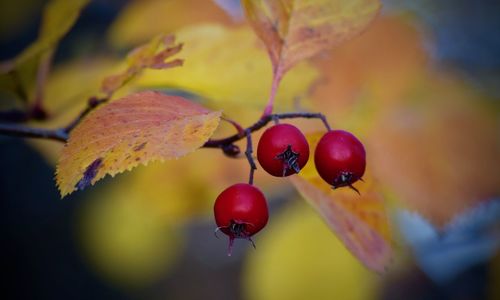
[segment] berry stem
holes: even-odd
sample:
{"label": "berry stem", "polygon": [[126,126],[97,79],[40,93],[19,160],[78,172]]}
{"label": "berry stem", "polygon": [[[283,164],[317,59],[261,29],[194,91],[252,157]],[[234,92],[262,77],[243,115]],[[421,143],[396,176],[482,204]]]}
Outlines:
{"label": "berry stem", "polygon": [[227,252],[227,256],[231,256],[232,254],[232,250],[234,243],[235,238],[233,237],[229,237],[229,240]]}
{"label": "berry stem", "polygon": [[262,117],[265,117],[272,114],[273,109],[274,105],[274,102],[278,89],[280,83],[283,75],[281,69],[281,64],[279,64],[277,69],[273,72],[273,80],[272,82],[270,94],[268,102],[265,108],[264,109]]}
{"label": "berry stem", "polygon": [[295,113],[290,113],[272,114],[265,116],[261,117],[258,121],[246,128],[243,134],[239,133],[230,136],[222,139],[211,139],[206,142],[203,146],[205,148],[219,148],[223,149],[224,146],[232,144],[242,139],[246,136],[246,131],[254,132],[259,130],[264,127],[270,122],[276,119],[288,119],[301,118],[312,119],[316,118],[321,120],[328,131],[331,131],[331,128],[328,123],[325,116],[320,113],[297,112]]}
{"label": "berry stem", "polygon": [[252,133],[248,128],[245,132],[247,140],[247,147],[245,153],[245,154],[250,165],[249,181],[247,182],[251,185],[253,185],[254,172],[257,168],[254,160],[252,155],[253,153],[252,139],[251,134]]}
{"label": "berry stem", "polygon": [[224,121],[225,121],[230,124],[236,129],[239,134],[243,134],[245,130],[239,123],[225,116],[223,116],[220,118]]}
{"label": "berry stem", "polygon": [[0,134],[3,135],[18,137],[39,138],[53,140],[61,142],[66,142],[68,138],[68,134],[62,129],[51,129],[37,128],[16,124],[0,124]]}
{"label": "berry stem", "polygon": [[64,128],[64,131],[69,134],[69,132],[75,128],[82,119],[94,109],[98,106],[102,104],[107,102],[109,99],[108,97],[103,98],[91,97],[88,101],[87,106],[77,117]]}

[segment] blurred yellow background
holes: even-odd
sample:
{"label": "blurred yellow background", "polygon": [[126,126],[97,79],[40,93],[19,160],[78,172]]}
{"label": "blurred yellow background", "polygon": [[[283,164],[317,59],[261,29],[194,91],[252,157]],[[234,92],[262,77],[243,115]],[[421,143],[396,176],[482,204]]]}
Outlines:
{"label": "blurred yellow background", "polygon": [[[29,224],[56,217],[63,218],[72,247],[85,276],[82,282],[95,282],[89,290],[75,284],[74,291],[78,296],[45,288],[33,288],[42,298],[163,299],[392,299],[459,298],[459,292],[449,292],[462,281],[454,281],[443,287],[436,286],[417,265],[408,247],[403,244],[395,223],[394,259],[387,273],[379,275],[368,270],[350,254],[317,213],[298,194],[288,180],[272,178],[258,168],[255,181],[270,200],[271,220],[267,228],[256,236],[256,251],[244,241],[237,240],[233,258],[225,257],[226,239],[213,237],[212,205],[215,198],[227,185],[246,181],[249,167],[243,155],[237,159],[226,158],[219,150],[201,149],[181,159],[151,164],[100,182],[96,186],[60,201],[53,186],[46,195],[26,194],[27,199],[43,198],[43,205],[59,212],[33,221],[28,214],[7,210],[8,220]],[[462,73],[435,60],[427,48],[432,41],[422,28],[418,16],[399,8],[384,10],[362,35],[295,67],[283,78],[276,101],[276,112],[300,110],[324,112],[334,127],[352,131],[363,141],[367,149],[368,167],[385,199],[390,220],[394,211],[402,208],[417,212],[440,229],[456,216],[468,209],[500,195],[500,113],[498,97],[479,88]],[[161,33],[173,33],[185,47],[178,56],[185,60],[185,66],[164,71],[148,71],[116,94],[115,98],[140,90],[153,89],[182,94],[247,126],[258,118],[267,99],[271,83],[271,66],[264,47],[247,24],[231,17],[212,1],[140,0],[134,1],[94,1],[82,16],[82,20],[63,42],[45,90],[45,104],[50,117],[49,122],[32,122],[31,125],[51,128],[65,124],[86,105],[86,100],[98,91],[102,78],[123,68],[122,60],[125,52]],[[28,165],[19,165],[16,175],[9,175],[12,163],[26,158],[9,161],[9,154],[37,156],[15,149],[25,146],[6,138],[0,138],[4,171],[0,195],[8,208],[19,189],[13,182],[23,182],[24,177],[38,178]],[[482,295],[492,300],[499,295],[498,252],[495,259],[483,261],[461,278],[476,278]],[[9,26],[21,30],[29,17],[41,9],[39,1],[23,1],[24,10],[16,11],[7,19],[2,17],[1,39],[11,38],[15,31],[4,30]],[[46,160],[45,170],[54,167],[62,147],[61,143],[30,139],[28,143]],[[47,273],[62,279],[67,272],[79,272],[78,268],[57,272],[40,266],[30,283],[41,285],[37,277]],[[292,121],[305,132],[322,130],[322,123],[314,120]],[[100,32],[89,33],[86,24],[96,25],[101,12],[107,16]],[[234,128],[222,121],[215,138],[234,133]],[[12,250],[21,247],[25,240],[12,238]],[[11,235],[21,234],[10,222],[6,227]],[[57,256],[56,252],[47,251],[44,257]],[[13,10],[0,9],[2,16]],[[51,231],[41,231],[40,235],[51,235]],[[42,184],[51,185],[49,176]],[[260,133],[255,133],[254,142],[258,141]]]}

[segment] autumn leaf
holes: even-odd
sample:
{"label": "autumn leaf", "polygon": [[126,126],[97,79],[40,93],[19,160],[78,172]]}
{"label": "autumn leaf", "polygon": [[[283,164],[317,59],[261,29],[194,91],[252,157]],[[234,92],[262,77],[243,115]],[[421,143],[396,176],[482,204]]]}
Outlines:
{"label": "autumn leaf", "polygon": [[358,38],[335,49],[328,60],[318,57],[315,61],[325,75],[326,80],[316,86],[311,99],[312,111],[320,111],[345,129],[356,132],[362,136],[368,155],[370,169],[395,201],[412,211],[417,212],[437,226],[443,226],[457,214],[495,195],[500,194],[500,159],[500,136],[497,129],[500,109],[496,103],[455,74],[443,69],[427,67],[429,59],[423,45],[421,32],[401,17],[384,15],[373,22],[367,32]]}
{"label": "autumn leaf", "polygon": [[141,163],[146,164],[151,161],[178,158],[189,153],[202,146],[217,128],[221,112],[213,112],[181,97],[165,95],[158,92],[140,92],[120,99],[103,106],[89,114],[71,133],[68,142],[63,150],[57,167],[56,178],[59,189],[63,197],[75,190],[80,190],[94,183],[108,174],[113,176],[126,170],[130,170]]}
{"label": "autumn leaf", "polygon": [[35,41],[14,58],[8,61],[0,63],[0,76],[9,78],[3,80],[9,84],[0,86],[0,88],[9,90],[18,95],[21,89],[27,90],[34,80],[38,62],[46,52],[54,50],[60,40],[71,28],[75,23],[79,16],[82,9],[88,4],[89,0],[75,0],[71,1],[63,0],[52,0],[46,6],[43,13],[41,27],[38,37]]}
{"label": "autumn leaf", "polygon": [[257,251],[248,251],[243,264],[242,275],[242,284],[245,294],[245,299],[252,300],[274,300],[278,299],[295,300],[302,300],[306,299],[323,300],[342,299],[357,300],[376,299],[380,293],[380,277],[363,266],[343,245],[338,239],[333,238],[330,230],[312,208],[307,205],[302,199],[288,199],[286,205],[274,214],[265,230],[256,237]]}
{"label": "autumn leaf", "polygon": [[108,98],[118,89],[131,80],[143,70],[147,68],[160,70],[174,67],[182,65],[183,61],[180,59],[176,59],[169,61],[164,61],[177,53],[182,49],[182,44],[174,45],[175,41],[174,36],[170,35],[166,36],[160,35],[150,41],[150,42],[131,51],[127,57],[127,64],[128,66],[126,70],[118,74],[110,76],[104,79],[101,90],[106,96]]}
{"label": "autumn leaf", "polygon": [[298,0],[242,0],[247,18],[256,33],[266,45],[277,78],[279,78],[298,62],[313,56],[354,36],[366,28],[376,15],[380,7],[379,0],[355,0],[351,1],[341,0],[318,0],[314,1]]}
{"label": "autumn leaf", "polygon": [[[364,181],[355,186],[360,191],[360,195],[347,188],[333,189],[319,177],[313,164],[308,164],[299,175],[291,178],[293,184],[309,203],[315,208],[338,237],[351,252],[355,256],[369,268],[378,272],[384,271],[391,258],[391,239],[389,223],[382,196],[377,191],[377,186],[370,174],[365,174]],[[316,145],[323,134],[317,133],[308,136],[309,145]]]}
{"label": "autumn leaf", "polygon": [[[183,28],[197,24],[208,23],[215,23],[229,26],[233,24],[230,17],[212,1],[202,0],[149,0],[147,1],[128,1],[112,24],[108,33],[109,41],[111,45],[121,48],[141,44],[159,34],[175,32]],[[150,23],[143,20],[154,20],[154,27]]]}
{"label": "autumn leaf", "polygon": [[[249,27],[229,28],[213,24],[203,24],[205,25],[194,26],[178,31],[175,34],[178,40],[186,45],[182,50],[182,57],[187,60],[184,66],[175,70],[175,76],[171,76],[168,72],[148,69],[133,83],[143,89],[162,88],[171,88],[185,90],[201,96],[209,101],[211,105],[224,108],[226,113],[234,108],[238,110],[242,108],[247,111],[252,108],[260,110],[265,103],[271,83],[272,71],[266,54],[260,48],[258,39]],[[294,100],[306,96],[311,85],[319,76],[319,72],[308,63],[304,63],[296,66],[283,81],[284,86],[277,95],[280,110],[294,110]]]}

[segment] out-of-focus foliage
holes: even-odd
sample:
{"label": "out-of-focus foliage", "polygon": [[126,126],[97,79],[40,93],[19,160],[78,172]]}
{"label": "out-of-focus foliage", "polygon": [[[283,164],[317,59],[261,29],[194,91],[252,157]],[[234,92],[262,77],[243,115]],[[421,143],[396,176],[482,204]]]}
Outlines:
{"label": "out-of-focus foliage", "polygon": [[215,3],[221,8],[236,21],[240,21],[244,18],[243,11],[242,9],[240,0],[213,0],[214,4]]}
{"label": "out-of-focus foliage", "polygon": [[[106,57],[95,57],[90,58],[81,59],[56,67],[48,78],[45,88],[45,92],[44,107],[49,117],[47,120],[39,121],[32,121],[31,125],[47,128],[54,128],[66,126],[87,106],[87,100],[100,93],[103,78],[112,73],[119,64],[114,58]],[[51,165],[55,165],[60,155],[63,145],[62,143],[37,139],[33,139],[28,142],[43,154],[45,158]],[[115,97],[123,96],[131,90],[124,88],[115,93]]]}
{"label": "out-of-focus foliage", "polygon": [[[83,253],[87,258],[91,266],[107,280],[124,288],[131,289],[147,286],[159,276],[166,273],[177,257],[181,248],[182,238],[175,229],[175,224],[167,219],[163,213],[155,207],[148,205],[147,197],[139,190],[127,187],[135,181],[133,177],[122,176],[117,186],[102,192],[86,200],[80,212],[80,243],[83,249]],[[179,204],[182,201],[174,201]]]}
{"label": "out-of-focus foliage", "polygon": [[[216,25],[206,24],[187,28],[176,33],[177,39],[186,45],[181,53],[186,62],[182,68],[177,68],[173,74],[159,71],[149,70],[136,83],[143,88],[170,87],[189,91],[209,99],[213,105],[226,111],[231,109],[231,106],[250,108],[262,108],[268,96],[271,85],[272,74],[270,65],[263,48],[259,48],[259,41],[253,32],[248,28],[231,29]],[[294,68],[283,81],[283,88],[277,93],[277,109],[288,110],[293,109],[294,99],[306,94],[310,86],[318,76],[318,72],[308,64],[302,64]]]}
{"label": "out-of-focus foliage", "polygon": [[397,218],[399,227],[406,242],[412,247],[420,266],[433,281],[440,284],[444,284],[453,280],[456,276],[472,266],[489,261],[500,249],[500,199],[493,199],[454,217],[452,221],[439,230],[432,225],[417,213],[413,213],[403,210],[398,212]]}
{"label": "out-of-focus foliage", "polygon": [[[82,236],[81,242],[85,251],[85,255],[95,268],[115,284],[134,287],[146,286],[170,269],[184,245],[184,239],[178,234],[179,227],[196,220],[206,220],[214,229],[216,225],[209,214],[213,209],[213,201],[222,190],[236,182],[245,182],[248,175],[248,164],[244,158],[234,160],[224,157],[220,152],[209,149],[201,149],[179,160],[172,160],[137,167],[134,171],[122,174],[110,185],[104,187],[106,190],[98,194],[90,192],[81,215]],[[280,192],[282,182],[268,178],[267,174],[258,171],[255,180],[264,191]],[[114,249],[121,249],[120,255],[115,255]],[[205,231],[213,238],[212,229]],[[150,257],[135,257],[145,254]],[[226,242],[221,239],[221,244],[225,246]]]}
{"label": "out-of-focus foliage", "polygon": [[[388,216],[383,198],[377,189],[378,185],[368,172],[363,176],[364,181],[356,184],[360,194],[350,189],[344,188],[335,190],[320,177],[314,166],[314,156],[310,157],[311,162],[302,169],[299,176],[291,178],[292,182],[307,201],[315,208],[332,230],[352,253],[369,268],[379,272],[385,272],[392,256],[392,240]],[[308,135],[308,141],[311,146],[311,153],[314,153],[315,146],[324,133],[319,132]]]}
{"label": "out-of-focus foliage", "polygon": [[[38,121],[33,121],[33,125],[50,128],[66,126],[87,106],[88,99],[99,94],[102,86],[102,82],[107,76],[124,69],[116,69],[122,66],[116,58],[107,56],[105,57],[99,56],[97,57],[86,57],[55,67],[48,78],[45,88],[44,106],[49,116],[48,120]],[[124,96],[123,93],[116,92],[114,96]],[[125,87],[126,93],[131,91]]]}
{"label": "out-of-focus foliage", "polygon": [[500,95],[500,87],[498,83],[500,79],[500,36],[497,32],[497,28],[500,28],[500,2],[493,0],[483,0],[479,2],[472,2],[465,0],[443,0],[439,1],[427,0],[414,1],[384,0],[384,8],[388,14],[404,14],[411,15],[416,23],[425,34],[425,45],[430,55],[440,66],[444,66],[464,77],[482,91],[498,99]]}
{"label": "out-of-focus foliage", "polygon": [[329,229],[313,210],[303,203],[298,202],[291,205],[279,214],[274,215],[265,231],[256,239],[257,251],[251,251],[245,264],[244,288],[249,300],[260,300],[329,299],[372,299],[376,297],[378,279],[377,275],[365,268],[344,246],[341,242],[334,237]]}
{"label": "out-of-focus foliage", "polygon": [[[228,25],[232,24],[231,18],[225,14],[223,10],[218,7],[211,0],[142,0],[140,1],[131,1],[123,10],[112,26],[109,32],[109,39],[112,44],[119,47],[133,46],[145,42],[159,34],[172,33],[188,26],[203,23],[218,23],[224,25]],[[147,21],[154,20],[154,25]]]}
{"label": "out-of-focus foliage", "polygon": [[348,39],[365,29],[377,14],[380,4],[378,0],[336,1],[328,0],[302,1],[287,0],[283,1],[253,0],[242,0],[247,19],[257,34],[264,43],[268,51],[274,70],[279,78],[298,62],[311,57]]}
{"label": "out-of-focus foliage", "polygon": [[27,29],[31,24],[30,22],[37,17],[38,11],[45,0],[20,0],[16,1],[0,1],[0,40],[6,40],[13,39],[17,35]]}
{"label": "out-of-focus foliage", "polygon": [[2,83],[1,89],[8,90],[26,100],[19,90],[29,91],[32,87],[39,61],[43,56],[54,50],[61,38],[69,31],[76,21],[82,9],[88,4],[89,0],[77,0],[73,1],[57,0],[51,0],[45,7],[38,37],[34,42],[14,58],[1,64],[0,69],[0,76],[3,77],[0,82]]}
{"label": "out-of-focus foliage", "polygon": [[108,99],[117,90],[122,87],[136,77],[145,69],[153,69],[162,70],[183,65],[181,59],[174,59],[169,61],[165,61],[179,52],[182,48],[182,44],[174,45],[175,41],[175,37],[170,35],[169,36],[159,35],[146,44],[132,50],[127,57],[127,66],[126,70],[118,74],[109,76],[104,79],[101,90]]}
{"label": "out-of-focus foliage", "polygon": [[81,190],[109,174],[113,176],[126,170],[130,170],[141,163],[146,164],[151,161],[179,158],[201,147],[210,137],[218,126],[220,116],[220,112],[213,112],[199,105],[181,97],[165,95],[157,92],[143,92],[133,94],[117,100],[96,109],[87,116],[71,131],[69,139],[63,150],[57,167],[56,176],[57,183],[63,197],[75,190]]}
{"label": "out-of-focus foliage", "polygon": [[499,159],[500,139],[496,129],[500,110],[464,82],[449,73],[427,67],[425,53],[420,45],[421,37],[416,30],[400,19],[387,17],[378,20],[359,38],[338,48],[332,55],[332,60],[318,60],[318,64],[327,75],[326,81],[318,85],[311,99],[337,126],[359,132],[367,148],[368,163],[377,179],[399,200],[410,208],[418,211],[435,223],[442,224],[467,207],[500,193]]}

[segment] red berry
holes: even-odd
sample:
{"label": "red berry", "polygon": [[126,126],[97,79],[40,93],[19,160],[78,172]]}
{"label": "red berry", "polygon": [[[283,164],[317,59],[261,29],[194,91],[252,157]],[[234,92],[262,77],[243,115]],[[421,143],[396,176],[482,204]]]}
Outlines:
{"label": "red berry", "polygon": [[217,198],[214,205],[214,213],[217,226],[216,232],[219,230],[229,236],[229,240],[228,255],[231,255],[231,249],[235,238],[241,238],[246,239],[252,242],[251,237],[266,226],[268,219],[268,209],[266,200],[262,192],[257,188],[252,185],[243,183],[239,183],[231,186],[224,190]]}
{"label": "red berry", "polygon": [[309,146],[305,137],[299,129],[292,125],[288,124],[279,124],[267,129],[260,138],[257,150],[257,157],[259,162],[263,169],[273,176],[282,177],[291,175],[299,172],[304,167],[308,160],[309,156]]}
{"label": "red berry", "polygon": [[348,186],[358,192],[352,185],[352,184],[363,177],[366,166],[366,153],[363,145],[354,135],[346,131],[340,130],[334,130],[326,133],[320,140],[317,145],[315,152],[315,165],[319,174],[324,180],[335,188]]}

